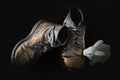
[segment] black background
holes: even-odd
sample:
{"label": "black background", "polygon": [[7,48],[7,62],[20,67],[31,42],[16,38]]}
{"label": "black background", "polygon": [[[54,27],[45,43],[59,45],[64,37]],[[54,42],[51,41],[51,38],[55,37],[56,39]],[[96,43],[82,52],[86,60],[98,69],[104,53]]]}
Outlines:
{"label": "black background", "polygon": [[[5,1],[5,0],[0,2],[0,21],[1,19],[0,25],[1,23],[0,30],[0,51],[1,49],[0,56],[0,78],[6,79],[19,80],[49,80],[47,79],[63,80],[67,79],[68,80],[89,80],[87,79],[94,80],[101,80],[110,79],[114,79],[114,80],[118,78],[117,72],[119,71],[119,51],[118,53],[119,47],[119,26],[120,22],[119,21],[119,12],[120,8],[117,6],[119,5],[118,1],[112,0],[107,0],[109,1],[103,0],[77,0],[79,1],[73,0],[55,0],[57,1],[48,0],[40,1],[42,0],[36,1],[29,0],[23,1],[11,1],[13,0]],[[86,39],[86,47],[93,45],[97,40],[101,39],[105,41],[105,43],[107,43],[111,45],[111,56],[107,62],[103,64],[93,66],[89,66],[79,71],[75,72],[68,71],[63,68],[59,61],[58,53],[52,52],[44,57],[43,61],[41,61],[41,64],[34,68],[27,70],[17,70],[13,68],[12,68],[10,59],[11,53],[12,50],[16,43],[20,40],[27,36],[31,30],[33,26],[39,19],[43,19],[60,24],[62,24],[63,21],[68,11],[69,7],[71,7],[72,6],[76,6],[80,8],[83,12],[84,16],[84,22],[87,26],[85,41]]]}

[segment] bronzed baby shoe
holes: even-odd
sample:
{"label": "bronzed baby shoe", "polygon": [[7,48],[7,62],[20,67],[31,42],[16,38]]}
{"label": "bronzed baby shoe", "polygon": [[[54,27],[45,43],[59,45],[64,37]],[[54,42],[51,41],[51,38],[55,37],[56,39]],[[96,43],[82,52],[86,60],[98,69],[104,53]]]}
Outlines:
{"label": "bronzed baby shoe", "polygon": [[63,45],[67,42],[69,35],[67,32],[68,32],[66,28],[67,27],[65,27],[61,25],[56,24],[49,22],[48,22],[44,20],[41,20],[37,22],[34,26],[32,30],[28,36],[17,43],[14,48],[12,52],[11,59],[13,64],[17,66],[26,66],[31,65],[37,61],[35,60],[39,60],[40,57],[47,51],[53,48],[58,47]]}

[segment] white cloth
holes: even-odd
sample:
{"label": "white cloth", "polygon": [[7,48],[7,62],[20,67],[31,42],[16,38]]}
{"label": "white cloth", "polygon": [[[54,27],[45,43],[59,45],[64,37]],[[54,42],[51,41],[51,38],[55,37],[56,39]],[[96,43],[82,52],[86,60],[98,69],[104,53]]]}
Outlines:
{"label": "white cloth", "polygon": [[107,62],[107,60],[110,56],[110,45],[104,43],[103,40],[98,40],[100,41],[97,41],[94,45],[89,47],[85,49],[84,48],[83,55],[86,56],[90,61],[90,65],[92,65],[96,63],[104,63],[106,60]]}

